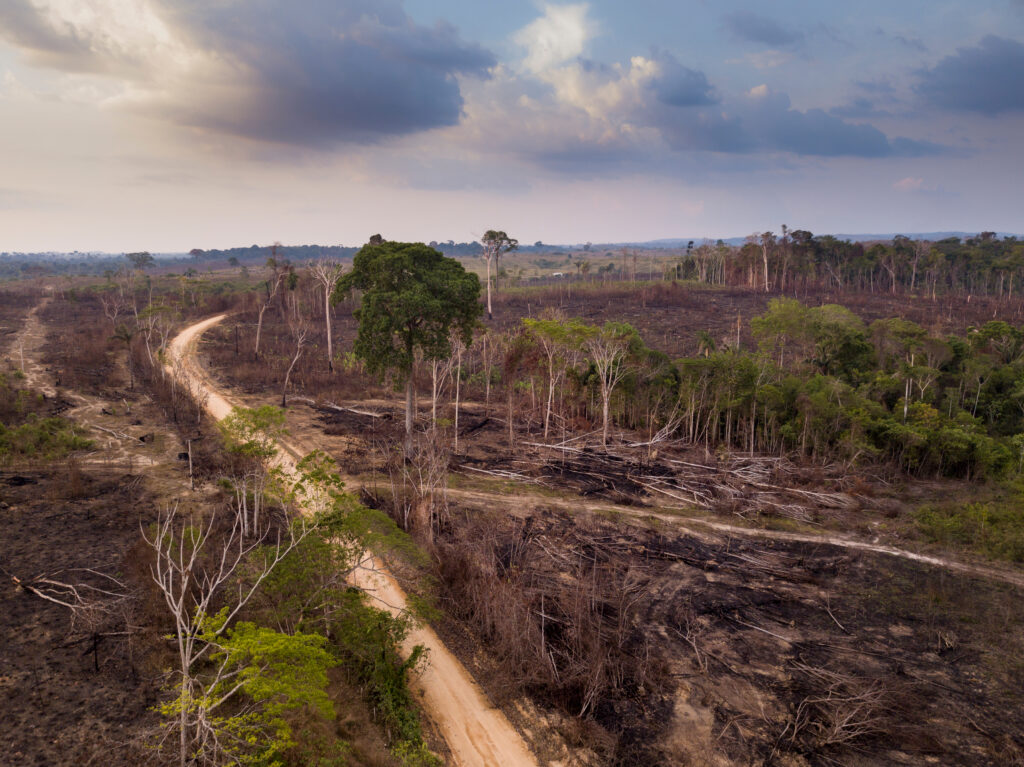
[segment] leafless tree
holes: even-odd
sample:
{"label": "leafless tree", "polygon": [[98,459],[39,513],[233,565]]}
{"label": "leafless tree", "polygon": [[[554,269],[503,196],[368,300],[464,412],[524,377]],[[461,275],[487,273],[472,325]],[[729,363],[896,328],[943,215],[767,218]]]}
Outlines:
{"label": "leafless tree", "polygon": [[322,260],[309,264],[309,270],[316,282],[323,288],[324,296],[325,325],[326,330],[328,369],[333,372],[333,355],[332,340],[331,307],[330,298],[343,272],[343,265],[333,261]]}
{"label": "leafless tree", "polygon": [[[200,679],[197,673],[200,662],[209,658],[216,649],[215,641],[253,597],[262,583],[309,531],[303,526],[269,540],[269,534],[247,540],[243,536],[240,518],[236,517],[230,530],[222,535],[214,516],[205,521],[181,520],[176,505],[160,513],[151,533],[142,527],[143,538],[156,555],[150,572],[163,597],[175,627],[173,638],[176,646],[180,696],[174,725],[179,741],[179,765],[185,767],[197,746],[206,752],[216,747],[217,734],[212,715],[240,686],[229,686],[227,695],[214,700],[203,691],[219,688],[230,672],[225,663],[214,669],[208,678]],[[246,582],[237,589],[224,588],[245,561],[255,565]],[[219,613],[216,605],[223,605]]]}
{"label": "leafless tree", "polygon": [[100,301],[104,315],[111,321],[111,327],[115,327],[117,323],[117,318],[126,311],[127,306],[122,295],[110,293],[100,295]]}
{"label": "leafless tree", "polygon": [[275,243],[272,256],[268,261],[268,266],[271,270],[271,274],[266,283],[266,300],[260,305],[254,348],[254,358],[258,360],[263,320],[266,310],[272,306],[288,273],[286,269],[280,269],[276,257],[278,244]]}
{"label": "leafless tree", "polygon": [[290,380],[291,375],[303,352],[310,332],[304,322],[299,321],[292,323],[291,329],[292,335],[295,345],[295,351],[289,367],[287,369],[282,388],[282,393],[281,408],[287,408],[287,390]]}
{"label": "leafless tree", "polygon": [[585,346],[598,375],[602,402],[602,445],[606,447],[608,438],[610,400],[614,390],[622,381],[628,373],[628,366],[624,364],[629,348],[629,337],[615,328],[606,326],[586,340]]}

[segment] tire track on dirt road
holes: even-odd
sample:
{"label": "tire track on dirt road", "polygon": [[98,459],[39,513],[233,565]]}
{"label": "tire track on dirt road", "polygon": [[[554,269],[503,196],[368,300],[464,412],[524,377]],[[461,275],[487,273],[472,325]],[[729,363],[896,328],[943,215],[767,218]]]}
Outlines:
{"label": "tire track on dirt road", "polygon": [[[454,763],[460,767],[538,767],[538,763],[523,739],[502,712],[491,704],[482,690],[458,659],[451,653],[432,629],[424,625],[412,629],[403,644],[404,652],[409,653],[416,644],[427,648],[428,666],[412,683],[412,688],[421,694],[425,711],[441,733],[451,751]],[[178,334],[169,345],[170,370],[174,375],[185,378],[182,382],[205,395],[207,409],[214,418],[221,420],[231,412],[233,405],[230,399],[217,389],[196,359],[195,346],[203,332],[222,321],[227,315],[222,314],[192,325]],[[394,613],[406,605],[405,594],[376,558],[368,558],[369,567],[357,571],[356,584]],[[281,445],[280,464],[287,472],[295,469],[294,455],[304,451],[292,441]]]}

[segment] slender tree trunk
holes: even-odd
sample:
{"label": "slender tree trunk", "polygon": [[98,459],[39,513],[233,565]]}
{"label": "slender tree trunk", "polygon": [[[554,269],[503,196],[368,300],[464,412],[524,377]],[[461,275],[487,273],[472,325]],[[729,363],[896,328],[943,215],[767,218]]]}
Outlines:
{"label": "slender tree trunk", "polygon": [[412,370],[409,370],[406,385],[406,401],[405,424],[405,446],[407,455],[411,454],[415,399],[414,383]]}
{"label": "slender tree trunk", "polygon": [[493,318],[492,310],[491,289],[491,256],[486,257],[487,271],[486,277],[487,287],[487,315],[489,320]]}
{"label": "slender tree trunk", "polygon": [[260,309],[258,316],[257,330],[256,333],[254,349],[254,360],[258,360],[261,336],[262,323],[264,314],[269,304],[263,304]]}
{"label": "slender tree trunk", "polygon": [[602,386],[602,446],[606,448],[609,428],[609,415],[610,393],[606,386]]}
{"label": "slender tree trunk", "polygon": [[454,452],[458,454],[459,420],[460,386],[461,370],[461,361],[462,351],[461,341],[456,351],[457,359],[455,377],[455,399],[454,422]]}
{"label": "slender tree trunk", "polygon": [[286,394],[291,374],[302,353],[303,347],[302,343],[300,342],[292,361],[287,370],[282,390],[282,408],[287,408]]}
{"label": "slender tree trunk", "polygon": [[431,427],[436,430],[437,422],[437,406],[439,383],[438,384],[440,362],[437,360],[433,360],[431,365],[432,381],[431,404]]}
{"label": "slender tree trunk", "polygon": [[491,383],[491,377],[490,360],[488,342],[488,335],[484,334],[481,339],[482,347],[482,358],[484,370],[485,392],[485,418],[489,416],[489,406]]}
{"label": "slender tree trunk", "polygon": [[514,413],[513,408],[514,388],[510,380],[508,387],[508,430],[509,446],[510,450],[514,448],[514,423],[513,419]]}
{"label": "slender tree trunk", "polygon": [[327,349],[328,367],[330,372],[333,372],[332,328],[331,324],[330,307],[330,289],[325,287],[325,321],[326,329]]}
{"label": "slender tree trunk", "polygon": [[545,412],[544,423],[544,439],[548,439],[550,419],[551,414],[556,382],[554,381],[553,371],[549,371],[549,381],[548,394]]}

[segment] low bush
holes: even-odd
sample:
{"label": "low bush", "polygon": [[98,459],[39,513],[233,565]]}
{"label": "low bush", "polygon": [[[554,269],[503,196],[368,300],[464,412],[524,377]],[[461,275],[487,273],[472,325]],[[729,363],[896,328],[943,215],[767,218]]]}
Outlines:
{"label": "low bush", "polygon": [[1015,562],[1024,562],[1024,499],[1019,496],[1005,500],[972,503],[922,506],[915,514],[917,524],[922,533],[931,541],[947,546],[965,547],[989,557]]}

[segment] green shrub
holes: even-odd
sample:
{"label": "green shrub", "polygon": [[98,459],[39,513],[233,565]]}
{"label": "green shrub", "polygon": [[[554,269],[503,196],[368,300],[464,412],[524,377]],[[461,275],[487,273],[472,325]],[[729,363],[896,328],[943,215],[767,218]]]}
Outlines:
{"label": "green shrub", "polygon": [[949,546],[962,546],[994,558],[1015,562],[1024,562],[1024,507],[1019,498],[1012,498],[1004,502],[996,501],[949,505],[924,505],[915,514],[917,524],[922,533],[931,541]]}
{"label": "green shrub", "polygon": [[73,452],[90,448],[94,444],[82,436],[85,430],[60,417],[38,418],[32,415],[26,422],[18,426],[11,427],[0,424],[0,462],[6,463],[17,459],[35,459],[51,461],[64,457]]}

